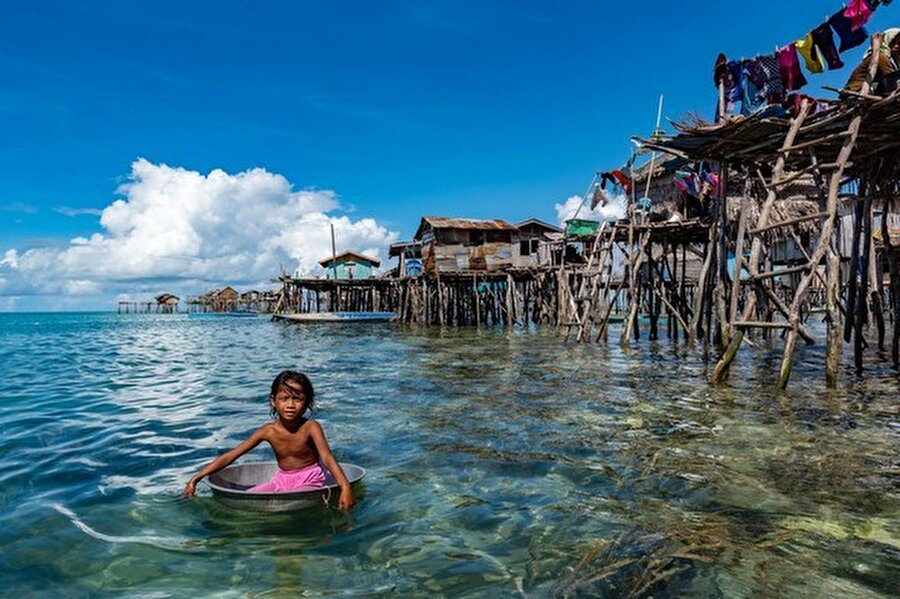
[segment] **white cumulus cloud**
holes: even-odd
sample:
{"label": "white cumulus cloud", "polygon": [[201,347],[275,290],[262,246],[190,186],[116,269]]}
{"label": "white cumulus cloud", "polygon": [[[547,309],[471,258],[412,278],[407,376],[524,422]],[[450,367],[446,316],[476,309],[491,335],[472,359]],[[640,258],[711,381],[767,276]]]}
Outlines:
{"label": "white cumulus cloud", "polygon": [[257,168],[234,174],[216,169],[207,174],[139,159],[134,161],[128,182],[118,189],[120,197],[100,212],[101,230],[88,237],[73,238],[66,247],[43,247],[21,252],[9,247],[0,257],[0,296],[56,294],[70,295],[95,294],[152,293],[162,289],[191,294],[209,286],[229,284],[247,287],[263,284],[279,274],[279,268],[311,274],[322,272],[317,262],[331,254],[330,224],[335,228],[338,251],[352,249],[380,258],[386,257],[386,248],[398,236],[371,218],[354,219],[333,213],[340,208],[336,192],[325,190],[295,190],[286,177]]}
{"label": "white cumulus cloud", "polygon": [[611,196],[603,206],[598,205],[595,209],[591,209],[589,200],[582,205],[583,198],[578,195],[572,195],[562,204],[556,203],[555,207],[557,218],[560,224],[575,217],[576,213],[579,219],[604,221],[609,220],[617,220],[625,217],[627,212],[627,198],[623,195]]}

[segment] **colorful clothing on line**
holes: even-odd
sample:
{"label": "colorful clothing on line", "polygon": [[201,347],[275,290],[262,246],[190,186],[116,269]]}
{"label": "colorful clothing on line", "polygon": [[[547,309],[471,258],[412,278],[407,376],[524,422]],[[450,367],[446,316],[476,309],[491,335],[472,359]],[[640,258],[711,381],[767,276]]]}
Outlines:
{"label": "colorful clothing on line", "polygon": [[835,45],[832,29],[829,23],[824,23],[812,30],[811,35],[820,55],[824,58],[829,70],[835,70],[845,66],[840,57],[839,51]]}
{"label": "colorful clothing on line", "polygon": [[813,73],[822,73],[824,70],[824,65],[813,40],[811,32],[802,40],[795,41],[795,45],[799,53],[804,59],[807,70]]}
{"label": "colorful clothing on line", "polygon": [[248,492],[261,493],[282,493],[318,489],[325,486],[326,479],[323,467],[318,462],[304,468],[289,470],[278,469],[270,481],[250,488]]}
{"label": "colorful clothing on line", "polygon": [[868,31],[863,27],[854,29],[851,19],[847,18],[841,10],[832,16],[827,23],[834,31],[838,36],[840,40],[840,52],[844,52],[865,43],[868,39]]}
{"label": "colorful clothing on line", "polygon": [[799,59],[797,49],[792,43],[777,51],[778,64],[780,73],[781,80],[785,90],[792,91],[800,89],[808,83],[800,68]]}
{"label": "colorful clothing on line", "polygon": [[710,185],[713,193],[717,193],[719,182],[717,173],[709,165],[704,162],[701,162],[699,176]]}
{"label": "colorful clothing on line", "polygon": [[714,69],[714,82],[716,86],[722,85],[724,96],[724,107],[719,107],[718,113],[732,114],[736,111],[737,105],[741,100],[743,94],[741,81],[743,77],[743,70],[739,61],[728,61],[724,54],[720,54],[717,59]]}
{"label": "colorful clothing on line", "polygon": [[768,100],[763,91],[765,83],[765,74],[755,59],[741,61],[743,71],[742,82],[741,113],[746,115],[756,111],[768,104]]}
{"label": "colorful clothing on line", "polygon": [[631,194],[632,186],[632,180],[627,176],[620,170],[614,170],[610,173],[615,179],[617,183],[621,186],[626,194]]}
{"label": "colorful clothing on line", "polygon": [[779,103],[784,93],[783,85],[781,80],[779,67],[777,58],[773,55],[760,56],[755,59],[765,76],[765,82],[761,88],[761,92],[766,98],[769,103]]}
{"label": "colorful clothing on line", "polygon": [[591,210],[595,210],[598,205],[605,206],[607,202],[607,196],[605,191],[600,184],[595,184],[594,189],[592,194],[591,205]]}
{"label": "colorful clothing on line", "polygon": [[744,61],[743,62],[745,75],[756,87],[762,89],[765,85],[767,80],[767,76],[765,71],[762,67],[757,59],[749,59]]}
{"label": "colorful clothing on line", "polygon": [[733,113],[738,103],[742,101],[743,93],[743,69],[740,61],[733,60],[728,62],[727,68],[729,73],[730,85],[726,87],[725,93],[726,95],[726,106],[729,107],[728,112]]}
{"label": "colorful clothing on line", "polygon": [[866,24],[873,14],[873,8],[868,4],[867,0],[850,0],[849,4],[842,14],[851,21],[853,30],[858,29]]}
{"label": "colorful clothing on line", "polygon": [[702,182],[696,173],[690,170],[680,170],[675,172],[674,184],[679,190],[692,196],[699,197],[702,190]]}

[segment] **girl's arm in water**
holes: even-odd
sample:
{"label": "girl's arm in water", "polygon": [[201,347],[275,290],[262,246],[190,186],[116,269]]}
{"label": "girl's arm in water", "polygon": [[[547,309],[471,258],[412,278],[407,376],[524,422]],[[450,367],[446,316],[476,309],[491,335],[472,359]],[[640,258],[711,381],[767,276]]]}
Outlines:
{"label": "girl's arm in water", "polygon": [[339,500],[339,508],[343,510],[347,510],[351,508],[354,503],[353,493],[348,480],[340,465],[334,457],[325,438],[324,432],[320,424],[315,421],[311,421],[310,426],[310,436],[314,443],[321,460],[332,474],[341,489]]}
{"label": "girl's arm in water", "polygon": [[206,476],[216,472],[228,466],[238,458],[254,448],[265,439],[264,431],[270,425],[265,425],[256,431],[247,439],[239,445],[227,452],[219,456],[200,470],[186,485],[181,498],[190,497],[194,495],[196,486],[199,481]]}

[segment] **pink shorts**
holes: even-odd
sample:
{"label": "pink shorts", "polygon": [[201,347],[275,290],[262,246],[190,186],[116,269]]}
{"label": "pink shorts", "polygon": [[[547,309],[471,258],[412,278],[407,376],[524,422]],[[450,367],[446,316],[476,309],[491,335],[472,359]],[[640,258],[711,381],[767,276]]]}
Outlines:
{"label": "pink shorts", "polygon": [[326,478],[321,464],[315,463],[306,467],[293,470],[283,470],[279,468],[270,481],[251,488],[247,491],[262,493],[283,493],[317,489],[325,486]]}

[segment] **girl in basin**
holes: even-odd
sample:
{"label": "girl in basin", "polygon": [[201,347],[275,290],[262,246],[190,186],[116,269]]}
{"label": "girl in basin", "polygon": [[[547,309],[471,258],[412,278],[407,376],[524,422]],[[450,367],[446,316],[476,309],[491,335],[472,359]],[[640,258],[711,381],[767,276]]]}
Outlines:
{"label": "girl in basin", "polygon": [[252,487],[249,492],[271,493],[290,492],[314,489],[325,485],[325,475],[322,464],[330,471],[340,488],[339,507],[345,510],[350,508],[354,502],[353,494],[347,478],[332,454],[320,424],[314,420],[305,417],[306,412],[313,406],[314,392],[311,382],[305,374],[293,371],[283,371],[274,380],[271,387],[270,402],[274,421],[264,425],[238,446],[218,457],[199,471],[187,484],[182,497],[193,496],[197,484],[201,479],[226,467],[264,440],[271,445],[278,463],[278,469],[271,481]]}

